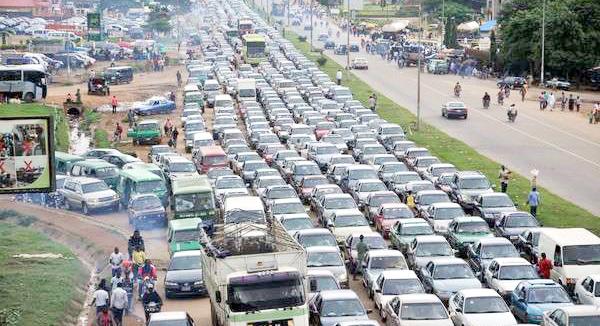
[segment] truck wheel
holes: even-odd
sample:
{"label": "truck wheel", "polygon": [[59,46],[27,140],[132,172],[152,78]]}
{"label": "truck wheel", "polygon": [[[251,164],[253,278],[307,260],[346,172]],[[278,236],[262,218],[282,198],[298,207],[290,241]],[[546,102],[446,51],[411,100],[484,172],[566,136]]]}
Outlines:
{"label": "truck wheel", "polygon": [[34,94],[30,92],[26,93],[24,97],[24,101],[29,103],[32,102],[33,102],[34,98]]}

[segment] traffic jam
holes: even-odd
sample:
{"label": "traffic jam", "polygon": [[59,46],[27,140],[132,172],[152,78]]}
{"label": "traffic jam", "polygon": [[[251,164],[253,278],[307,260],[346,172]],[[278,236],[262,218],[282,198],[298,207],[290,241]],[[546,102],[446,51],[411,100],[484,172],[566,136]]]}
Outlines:
{"label": "traffic jam", "polygon": [[[146,158],[134,158],[115,149],[90,149],[83,157],[57,152],[57,170],[68,165],[71,172],[58,192],[65,208],[89,214],[99,211],[126,209],[132,229],[166,228],[170,261],[161,295],[169,300],[188,295],[206,296],[210,301],[212,325],[458,325],[505,325],[530,324],[600,326],[600,238],[585,229],[544,228],[534,216],[518,209],[507,194],[495,190],[495,185],[478,171],[460,171],[409,139],[400,125],[387,122],[354,97],[350,88],[337,84],[242,0],[210,1],[193,9],[194,20],[185,27],[188,37],[187,73],[178,95],[175,124],[185,145],[160,144],[161,122],[149,115],[164,116],[164,111],[146,112],[137,123],[140,135],[130,134],[136,145],[150,144]],[[164,311],[150,315],[150,325],[170,325]],[[159,137],[148,132],[157,129]]]}

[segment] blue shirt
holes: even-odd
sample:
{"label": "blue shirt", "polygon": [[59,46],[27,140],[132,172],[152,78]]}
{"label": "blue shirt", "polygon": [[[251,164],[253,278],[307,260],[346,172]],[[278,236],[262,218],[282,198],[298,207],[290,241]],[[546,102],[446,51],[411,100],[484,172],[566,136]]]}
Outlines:
{"label": "blue shirt", "polygon": [[528,196],[528,202],[529,206],[538,206],[539,202],[539,192],[537,191],[531,191]]}

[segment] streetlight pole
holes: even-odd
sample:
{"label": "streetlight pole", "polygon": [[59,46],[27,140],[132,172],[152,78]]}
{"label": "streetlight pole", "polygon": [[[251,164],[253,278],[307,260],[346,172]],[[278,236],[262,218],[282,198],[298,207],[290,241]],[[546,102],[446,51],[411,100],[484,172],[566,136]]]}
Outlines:
{"label": "streetlight pole", "polygon": [[419,23],[418,42],[418,46],[417,67],[418,71],[417,72],[417,118],[416,129],[419,130],[421,121],[421,66],[422,44],[422,29],[423,31],[422,22],[422,11],[421,4],[418,5],[419,13]]}
{"label": "streetlight pole", "polygon": [[350,17],[351,13],[350,8],[350,0],[346,0],[347,2],[347,26],[346,24],[347,32],[347,43],[346,54],[347,62],[346,69],[349,70],[350,68],[350,48],[349,50],[350,42]]}
{"label": "streetlight pole", "polygon": [[540,84],[544,84],[544,68],[545,62],[544,64],[545,58],[545,16],[546,4],[546,0],[543,0],[542,15],[542,28],[541,49],[541,63],[540,80]]}
{"label": "streetlight pole", "polygon": [[313,26],[313,0],[311,0],[310,5],[310,43],[310,50],[312,53],[313,49]]}
{"label": "streetlight pole", "polygon": [[445,0],[443,0],[442,3],[442,44],[444,44],[445,38]]}

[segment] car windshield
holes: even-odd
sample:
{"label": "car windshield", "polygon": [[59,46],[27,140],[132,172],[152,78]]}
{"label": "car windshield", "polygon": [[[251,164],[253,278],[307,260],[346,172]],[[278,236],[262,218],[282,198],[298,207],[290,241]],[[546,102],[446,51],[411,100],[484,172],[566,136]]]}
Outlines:
{"label": "car windshield", "polygon": [[272,209],[272,213],[275,214],[287,214],[304,213],[305,209],[302,203],[300,202],[292,202],[290,203],[277,203],[273,205]]}
{"label": "car windshield", "polygon": [[502,313],[510,311],[507,306],[501,297],[473,297],[465,299],[464,308],[463,314],[495,313]]}
{"label": "car windshield", "polygon": [[385,173],[393,173],[407,171],[407,167],[403,164],[386,164],[388,165],[384,165],[382,171]]}
{"label": "car windshield", "polygon": [[175,270],[186,270],[201,269],[201,261],[200,256],[183,256],[179,257],[174,257],[171,261],[168,270],[172,271]]}
{"label": "car windshield", "polygon": [[400,314],[400,318],[403,320],[437,320],[448,319],[448,315],[446,310],[441,303],[412,303],[403,305]]}
{"label": "car windshield", "polygon": [[337,283],[334,277],[326,276],[309,276],[310,282],[314,282],[316,285],[316,292],[327,290],[335,290],[340,288]]}
{"label": "car windshield", "polygon": [[214,209],[215,205],[214,204],[212,192],[208,191],[203,193],[185,194],[175,195],[175,211],[188,211],[205,210]]}
{"label": "car windshield", "polygon": [[519,257],[519,254],[515,248],[512,244],[503,244],[499,245],[486,245],[482,247],[480,254],[481,258],[484,259],[502,258],[509,257]]}
{"label": "car windshield", "polygon": [[105,168],[99,168],[95,169],[95,173],[92,173],[92,175],[96,175],[95,176],[100,178],[117,176],[118,174],[118,169],[114,167],[107,167]]}
{"label": "car windshield", "polygon": [[368,226],[369,224],[368,223],[362,214],[360,215],[346,215],[336,216],[335,219],[335,227],[349,227],[364,226]]}
{"label": "car windshield", "polygon": [[382,295],[400,295],[420,293],[426,293],[420,281],[416,278],[411,278],[409,279],[391,279],[384,281],[382,291]]}
{"label": "car windshield", "polygon": [[457,229],[457,232],[462,233],[487,233],[491,232],[486,222],[482,221],[478,221],[474,222],[466,222],[460,223],[460,224]]}
{"label": "car windshield", "polygon": [[421,196],[420,195],[419,202],[417,202],[421,205],[430,205],[434,203],[443,202],[450,202],[450,200],[446,194],[445,193],[442,193],[438,194],[429,194]]}
{"label": "car windshield", "polygon": [[190,162],[182,162],[180,163],[171,163],[169,166],[169,170],[170,172],[181,173],[187,173],[196,172],[196,168],[194,164]]}
{"label": "car windshield", "polygon": [[383,191],[388,190],[382,182],[369,182],[367,183],[362,183],[358,191],[361,192],[368,192]]}
{"label": "car windshield", "polygon": [[343,262],[340,256],[337,252],[309,252],[307,258],[307,266],[310,267],[338,266],[343,266]]}
{"label": "car windshield", "polygon": [[232,170],[228,169],[213,169],[208,171],[207,176],[211,179],[215,179],[221,176],[225,176],[234,175]]}
{"label": "car windshield", "polygon": [[436,176],[440,176],[443,173],[451,173],[456,171],[456,168],[452,167],[440,167],[436,168],[433,168],[431,172],[432,175],[438,177]]}
{"label": "car windshield", "polygon": [[225,178],[221,179],[216,182],[216,188],[219,189],[226,189],[241,188],[245,188],[245,185],[242,179],[237,177],[235,178]]}
{"label": "car windshield", "polygon": [[433,234],[433,231],[429,225],[430,224],[418,224],[414,225],[406,225],[402,226],[401,230],[400,235],[428,235]]}
{"label": "car windshield", "polygon": [[378,207],[385,203],[401,203],[401,202],[397,195],[393,194],[387,194],[383,195],[371,196],[369,202],[369,206],[377,208]]}
{"label": "car windshield", "polygon": [[320,314],[323,317],[332,317],[355,316],[362,316],[366,314],[366,312],[360,301],[356,299],[342,299],[338,300],[331,300],[323,301]]}
{"label": "car windshield", "polygon": [[433,276],[433,278],[438,280],[449,279],[459,279],[474,278],[473,273],[470,268],[467,264],[450,264],[446,265],[440,265],[436,266]]}
{"label": "car windshield", "polygon": [[321,185],[328,184],[328,180],[326,178],[322,177],[317,177],[319,178],[305,178],[302,183],[302,187],[305,188],[312,188],[316,186],[317,185]]}
{"label": "car windshield", "polygon": [[134,210],[148,210],[152,209],[161,208],[162,204],[159,198],[154,196],[145,196],[143,197],[137,198],[133,200],[131,205]]}
{"label": "car windshield", "polygon": [[265,168],[269,168],[268,164],[265,162],[262,161],[258,162],[247,162],[245,163],[243,168],[244,172],[253,172],[257,170],[258,169]]}
{"label": "car windshield", "polygon": [[139,124],[138,125],[138,129],[141,130],[159,130],[158,124],[154,123],[141,123]]}
{"label": "car windshield", "polygon": [[566,246],[563,247],[563,264],[568,265],[575,265],[600,264],[600,243],[595,245],[588,245]]}
{"label": "car windshield", "polygon": [[569,326],[595,326],[600,325],[600,315],[595,315],[593,316],[571,316],[569,319]]}
{"label": "car windshield", "polygon": [[459,185],[458,185],[460,189],[489,189],[490,187],[489,181],[484,177],[480,177],[482,178],[464,178],[459,181]]}
{"label": "car windshield", "polygon": [[547,287],[539,287],[531,288],[528,294],[527,301],[529,303],[570,303],[571,300],[568,294],[562,287],[558,286],[549,286]]}
{"label": "car windshield", "polygon": [[233,209],[225,212],[224,220],[228,223],[261,223],[259,224],[265,223],[266,219],[264,212],[265,211],[259,210],[254,211],[250,210],[237,209]]}
{"label": "car windshield", "polygon": [[405,261],[402,257],[398,256],[385,256],[383,257],[370,257],[370,261],[369,266],[370,269],[395,269],[393,268],[402,269],[408,269]]}
{"label": "car windshield", "polygon": [[408,174],[396,175],[394,178],[394,183],[397,184],[405,184],[412,181],[419,181],[422,179],[416,174],[414,174],[410,173],[412,174]]}
{"label": "car windshield", "polygon": [[203,163],[207,165],[211,165],[226,164],[227,162],[227,157],[224,155],[217,155],[213,156],[205,156],[203,159]]}
{"label": "car windshield", "polygon": [[316,154],[318,155],[335,154],[339,153],[339,150],[334,146],[321,146],[317,148]]}
{"label": "car windshield", "polygon": [[308,235],[302,235],[299,239],[302,245],[306,248],[316,246],[337,246],[336,240],[334,236],[330,234],[325,235],[323,234],[312,234]]}
{"label": "car windshield", "polygon": [[385,149],[381,146],[369,146],[364,148],[363,153],[365,155],[386,154],[387,153]]}
{"label": "car windshield", "polygon": [[296,175],[320,175],[320,170],[316,164],[312,164],[308,165],[300,165],[296,166],[294,173]]}
{"label": "car windshield", "polygon": [[416,162],[416,166],[422,168],[424,168],[429,166],[432,164],[439,163],[439,159],[435,158],[428,158],[426,159],[420,159]]}
{"label": "car windshield", "polygon": [[540,277],[535,270],[532,265],[519,265],[515,266],[502,266],[499,271],[499,280],[517,280],[536,279]]}
{"label": "car windshield", "polygon": [[305,303],[303,283],[301,278],[296,275],[285,275],[286,273],[277,273],[279,274],[256,275],[248,277],[240,277],[241,280],[234,280],[228,287],[228,292],[227,296],[230,309],[234,312],[254,312],[258,310],[262,310],[293,307],[301,305]]}
{"label": "car windshield", "polygon": [[407,207],[400,207],[396,208],[387,208],[383,210],[383,218],[386,219],[393,219],[410,218],[414,218],[414,214],[412,210],[411,210]]}
{"label": "car windshield", "polygon": [[108,190],[109,188],[104,181],[99,181],[99,182],[95,182],[83,184],[81,186],[83,193],[91,193]]}
{"label": "car windshield", "polygon": [[355,180],[366,179],[378,179],[377,175],[375,171],[371,169],[358,169],[360,170],[355,170],[349,171],[349,179]]}
{"label": "car windshield", "polygon": [[165,190],[163,183],[161,180],[153,180],[151,181],[147,181],[137,182],[135,188],[136,186],[136,191],[139,193],[145,193],[160,192],[164,190]]}
{"label": "car windshield", "polygon": [[335,198],[327,199],[326,203],[324,205],[326,209],[343,209],[356,208],[356,204],[354,200],[350,197],[343,197],[341,198]]}
{"label": "car windshield", "polygon": [[310,219],[311,218],[295,218],[291,219],[286,219],[282,221],[282,223],[285,229],[289,231],[290,230],[297,230],[310,229],[314,227]]}
{"label": "car windshield", "polygon": [[278,199],[293,198],[297,197],[297,195],[294,189],[286,187],[287,188],[280,188],[273,190],[269,191],[267,197],[269,199]]}
{"label": "car windshield", "polygon": [[510,207],[515,205],[513,203],[508,196],[487,196],[483,198],[482,202],[482,206],[487,208],[506,207]]}
{"label": "car windshield", "polygon": [[452,256],[454,253],[452,249],[447,242],[436,242],[434,243],[421,243],[417,245],[416,252],[416,256],[421,257],[447,256]]}
{"label": "car windshield", "polygon": [[278,185],[286,185],[285,181],[283,179],[279,178],[267,178],[269,179],[264,179],[260,180],[260,182],[258,188],[265,188],[269,186]]}
{"label": "car windshield", "polygon": [[439,208],[435,209],[435,213],[433,217],[436,220],[451,220],[455,218],[456,217],[464,216],[466,215],[461,207],[455,207],[453,208]]}
{"label": "car windshield", "polygon": [[333,157],[329,162],[330,165],[341,164],[352,164],[354,163],[354,159],[350,156],[345,156],[343,157]]}
{"label": "car windshield", "polygon": [[510,216],[507,220],[505,224],[505,227],[512,228],[533,227],[535,227],[539,226],[539,225],[536,219],[532,216],[525,214],[521,215]]}
{"label": "car windshield", "polygon": [[171,242],[180,242],[199,241],[200,236],[199,231],[195,229],[190,229],[186,230],[178,230],[173,232],[173,234]]}

